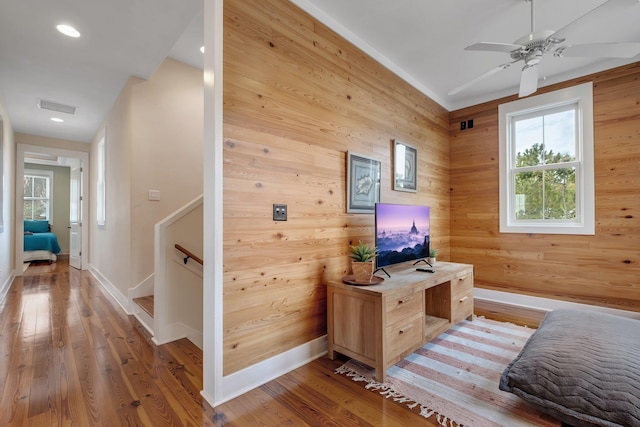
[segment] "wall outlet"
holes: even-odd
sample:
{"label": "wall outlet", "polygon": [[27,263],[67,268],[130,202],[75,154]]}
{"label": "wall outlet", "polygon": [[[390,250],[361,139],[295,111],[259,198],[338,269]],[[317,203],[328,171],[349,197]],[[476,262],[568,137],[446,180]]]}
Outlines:
{"label": "wall outlet", "polygon": [[274,204],[273,207],[273,220],[276,221],[287,221],[287,205],[285,204]]}
{"label": "wall outlet", "polygon": [[151,201],[159,201],[160,199],[160,191],[158,190],[149,190],[148,193],[148,200]]}

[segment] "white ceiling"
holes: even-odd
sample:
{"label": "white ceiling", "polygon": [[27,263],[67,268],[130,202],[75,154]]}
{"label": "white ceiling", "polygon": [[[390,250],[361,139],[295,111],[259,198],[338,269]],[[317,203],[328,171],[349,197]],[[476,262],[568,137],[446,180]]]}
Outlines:
{"label": "white ceiling", "polygon": [[[203,39],[202,0],[115,0],[103,1],[71,0],[0,0],[0,93],[16,132],[84,142],[90,142],[129,76],[148,78],[167,55],[202,69],[202,54],[198,51]],[[521,68],[519,64],[496,74],[453,96],[446,95],[450,90],[509,60],[507,53],[464,51],[467,45],[483,41],[511,43],[531,31],[530,4],[523,0],[451,0],[441,1],[409,0],[291,0],[392,70],[447,109],[452,110],[517,93]],[[586,30],[572,35],[571,44],[599,42],[640,42],[640,0],[612,0],[629,4],[624,14],[589,26]],[[623,60],[605,60],[577,58],[557,58],[546,54],[543,61],[539,87],[640,60],[640,56]],[[557,30],[602,4],[605,0],[535,0],[536,30]],[[73,116],[57,113],[66,121],[61,124],[50,122],[51,112],[36,108],[37,98],[77,106],[79,111]],[[78,41],[58,34],[54,26],[59,23],[72,23],[83,35]]]}
{"label": "white ceiling", "polygon": [[[202,8],[202,0],[17,0],[0,0],[0,93],[12,124],[16,132],[89,143],[130,76],[148,78],[165,58],[192,19]],[[38,98],[78,107],[75,116],[38,109],[36,102]],[[57,32],[56,25],[62,23],[73,25],[83,35],[78,39],[72,39]],[[54,123],[49,119],[54,115],[64,119],[64,123]],[[202,43],[201,36],[196,52]]]}

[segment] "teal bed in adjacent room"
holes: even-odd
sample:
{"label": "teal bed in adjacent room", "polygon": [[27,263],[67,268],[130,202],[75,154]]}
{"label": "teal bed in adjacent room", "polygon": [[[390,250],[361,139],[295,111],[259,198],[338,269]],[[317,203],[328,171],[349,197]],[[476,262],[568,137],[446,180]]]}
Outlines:
{"label": "teal bed in adjacent room", "polygon": [[23,261],[25,262],[42,260],[52,262],[57,260],[57,254],[61,251],[56,234],[51,232],[48,221],[24,220],[24,254]]}

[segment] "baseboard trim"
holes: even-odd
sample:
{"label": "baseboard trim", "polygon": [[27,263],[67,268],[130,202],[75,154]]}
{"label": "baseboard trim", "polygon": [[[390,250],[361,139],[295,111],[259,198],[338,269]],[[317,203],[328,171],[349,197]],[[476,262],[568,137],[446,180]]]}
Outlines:
{"label": "baseboard trim", "polygon": [[95,278],[105,291],[109,295],[113,298],[127,315],[132,315],[132,314],[128,307],[129,305],[128,297],[126,296],[114,285],[92,265],[89,266],[89,271]]}
{"label": "baseboard trim", "polygon": [[474,299],[484,300],[509,305],[517,306],[532,310],[542,311],[546,312],[557,309],[573,309],[599,312],[637,319],[640,319],[640,313],[632,311],[616,309],[566,301],[532,296],[513,293],[479,288],[474,288]]}
{"label": "baseboard trim", "polygon": [[208,393],[201,392],[202,396],[214,407],[230,400],[262,385],[274,379],[310,362],[323,356],[327,353],[327,335],[318,338],[251,366],[229,375],[222,378],[222,396],[219,401],[215,401]]}
{"label": "baseboard trim", "polygon": [[2,285],[2,287],[0,287],[0,305],[2,305],[3,304],[15,277],[15,271],[12,271],[7,278],[7,279]]}
{"label": "baseboard trim", "polygon": [[154,335],[153,327],[154,323],[154,319],[141,309],[133,309],[133,314],[140,324],[147,332],[152,338]]}
{"label": "baseboard trim", "polygon": [[157,346],[181,339],[186,338],[202,350],[203,348],[203,333],[181,322],[176,322],[166,326],[166,330],[168,331],[165,336],[159,339],[157,335],[152,339]]}

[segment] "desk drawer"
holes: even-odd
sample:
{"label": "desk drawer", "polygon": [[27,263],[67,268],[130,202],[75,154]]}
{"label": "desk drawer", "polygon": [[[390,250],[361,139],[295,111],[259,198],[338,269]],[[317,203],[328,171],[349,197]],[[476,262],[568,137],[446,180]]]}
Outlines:
{"label": "desk drawer", "polygon": [[451,315],[452,321],[454,324],[472,315],[473,313],[473,289],[469,289],[468,291],[455,295],[452,300]]}
{"label": "desk drawer", "polygon": [[385,351],[388,360],[392,359],[401,354],[413,349],[421,344],[423,337],[423,321],[421,313],[408,321],[389,326],[385,328],[386,340],[386,346]]}
{"label": "desk drawer", "polygon": [[386,324],[390,325],[407,318],[412,317],[417,314],[422,312],[422,293],[418,292],[409,292],[398,297],[387,299],[385,304],[386,318]]}
{"label": "desk drawer", "polygon": [[462,275],[451,280],[451,295],[457,295],[468,290],[473,288],[474,285],[473,280],[473,275],[470,271],[468,274]]}

